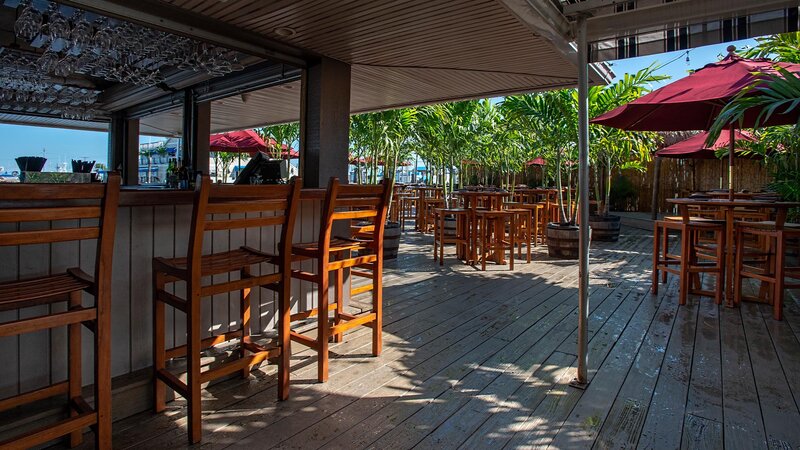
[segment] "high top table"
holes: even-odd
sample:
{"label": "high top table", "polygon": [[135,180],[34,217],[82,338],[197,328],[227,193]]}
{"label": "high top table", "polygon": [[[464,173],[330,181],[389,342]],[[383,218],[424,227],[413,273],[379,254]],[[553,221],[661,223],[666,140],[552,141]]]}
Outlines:
{"label": "high top table", "polygon": [[[800,202],[778,202],[762,200],[745,200],[709,199],[679,198],[675,199],[667,199],[667,202],[677,205],[684,224],[690,221],[690,207],[702,207],[706,209],[717,208],[724,214],[726,230],[726,273],[725,288],[726,306],[733,307],[733,285],[735,277],[734,270],[734,213],[737,208],[760,209],[773,209],[775,213],[775,227],[777,231],[783,229],[789,209],[800,207]],[[782,299],[774,299],[777,301]]]}
{"label": "high top table", "polygon": [[[499,211],[503,210],[503,199],[509,197],[511,194],[505,191],[495,191],[483,190],[481,191],[467,190],[453,192],[453,195],[462,197],[464,204],[464,208],[471,212],[468,215],[469,224],[468,228],[470,232],[470,259],[477,262],[477,222],[475,213],[478,209],[478,204],[481,199],[488,210]],[[505,263],[502,251],[495,251],[492,259],[498,264],[503,264]],[[500,221],[495,221],[495,232],[499,235],[502,231],[499,225]]]}

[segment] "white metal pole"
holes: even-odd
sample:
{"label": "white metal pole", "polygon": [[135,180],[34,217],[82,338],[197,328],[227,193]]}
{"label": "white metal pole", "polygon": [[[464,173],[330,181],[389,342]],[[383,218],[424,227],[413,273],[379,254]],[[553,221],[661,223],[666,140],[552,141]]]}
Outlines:
{"label": "white metal pole", "polygon": [[577,375],[572,385],[584,389],[588,383],[587,369],[588,361],[588,333],[589,307],[588,303],[589,291],[589,247],[590,239],[589,216],[589,133],[588,110],[588,50],[586,32],[586,20],[585,16],[578,16],[577,21],[578,83],[578,116],[579,176],[579,290],[578,307],[579,311],[578,324],[578,368]]}

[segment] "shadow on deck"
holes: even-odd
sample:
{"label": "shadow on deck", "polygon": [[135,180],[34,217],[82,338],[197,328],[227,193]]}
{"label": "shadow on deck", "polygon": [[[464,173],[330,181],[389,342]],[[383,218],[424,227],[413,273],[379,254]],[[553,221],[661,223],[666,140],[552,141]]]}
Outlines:
{"label": "shadow on deck", "polygon": [[[376,359],[370,356],[369,330],[348,332],[343,343],[334,345],[330,382],[315,384],[316,357],[295,345],[291,400],[277,403],[272,366],[263,366],[247,380],[227,380],[204,390],[203,445],[207,447],[292,448],[493,448],[544,447],[561,448],[800,447],[800,417],[796,399],[800,392],[800,313],[795,296],[788,296],[785,322],[772,321],[768,306],[749,303],[736,310],[715,306],[712,300],[692,298],[687,307],[677,307],[677,282],[672,276],[656,297],[650,294],[651,233],[626,227],[618,243],[593,245],[590,309],[590,385],[584,392],[567,386],[575,374],[577,270],[576,262],[549,260],[544,247],[537,248],[531,265],[518,259],[515,272],[494,265],[482,273],[449,257],[442,268],[433,262],[429,236],[406,234],[399,259],[386,265],[384,354]],[[181,400],[170,403],[165,414],[142,413],[115,424],[115,448],[168,448],[186,446],[185,403]]]}

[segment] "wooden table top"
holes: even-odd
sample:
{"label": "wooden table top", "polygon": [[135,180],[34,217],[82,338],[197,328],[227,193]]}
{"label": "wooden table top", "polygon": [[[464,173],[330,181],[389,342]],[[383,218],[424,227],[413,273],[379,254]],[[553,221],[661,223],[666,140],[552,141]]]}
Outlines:
{"label": "wooden table top", "polygon": [[727,199],[717,199],[678,198],[674,199],[667,199],[668,203],[680,205],[695,206],[735,207],[770,208],[787,209],[800,207],[800,202],[780,202],[765,200],[736,199],[732,201]]}
{"label": "wooden table top", "polygon": [[452,195],[469,196],[507,196],[512,194],[509,192],[497,191],[455,191]]}

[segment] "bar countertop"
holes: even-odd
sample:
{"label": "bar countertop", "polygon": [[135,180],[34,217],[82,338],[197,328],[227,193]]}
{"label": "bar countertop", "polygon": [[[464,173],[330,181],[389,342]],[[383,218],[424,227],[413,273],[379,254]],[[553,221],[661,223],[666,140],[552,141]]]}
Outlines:
{"label": "bar countertop", "polygon": [[[122,186],[120,196],[120,206],[141,206],[172,205],[191,204],[193,200],[193,190],[183,190],[134,186]],[[326,190],[318,188],[304,188],[301,192],[301,199],[306,200],[319,200],[324,199]]]}

